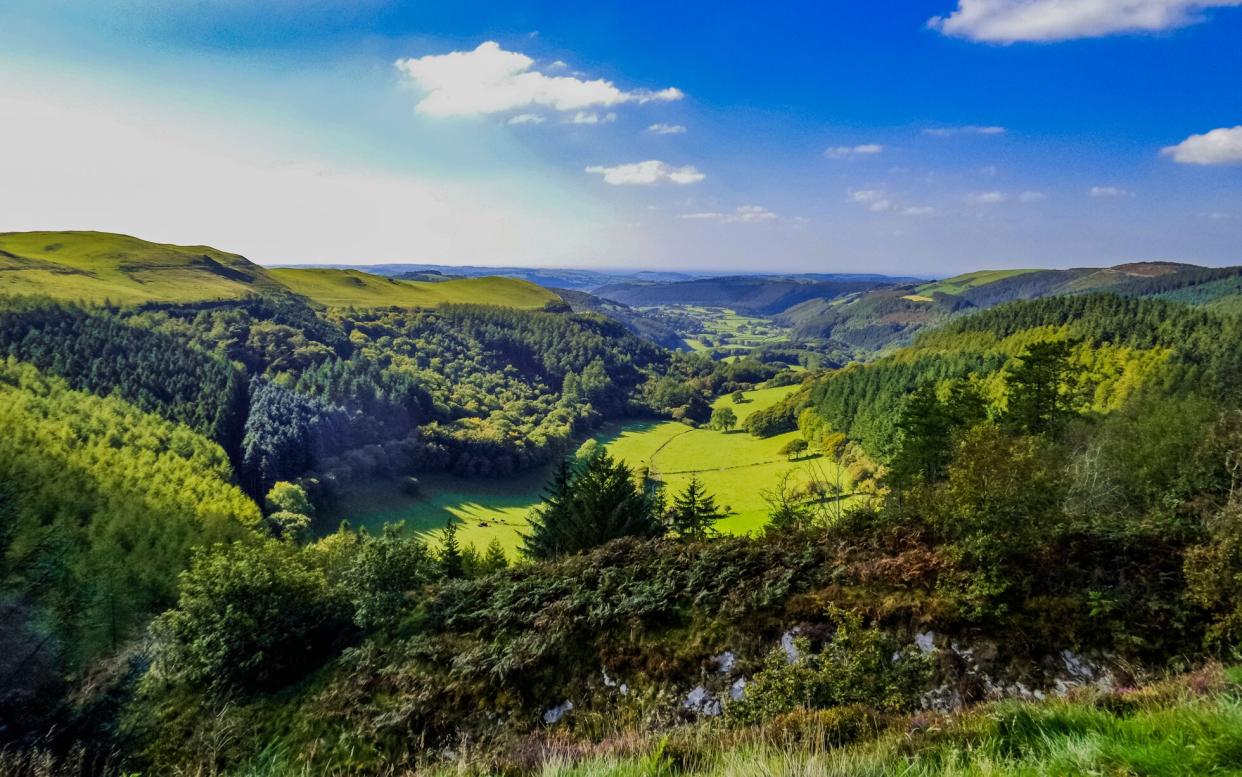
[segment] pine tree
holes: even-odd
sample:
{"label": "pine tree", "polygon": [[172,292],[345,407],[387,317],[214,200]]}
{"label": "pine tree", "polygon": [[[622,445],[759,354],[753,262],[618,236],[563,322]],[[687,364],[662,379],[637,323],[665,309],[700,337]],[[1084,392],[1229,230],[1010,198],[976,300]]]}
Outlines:
{"label": "pine tree", "polygon": [[487,547],[480,563],[480,569],[483,574],[489,574],[500,571],[507,568],[509,564],[508,557],[498,539],[493,539]]}
{"label": "pine tree", "polygon": [[716,505],[714,496],[706,493],[696,475],[692,475],[684,490],[674,498],[667,516],[668,526],[683,538],[701,539],[711,533],[713,524],[724,516],[724,512]]}
{"label": "pine tree", "polygon": [[441,575],[449,579],[459,579],[465,576],[465,565],[463,555],[457,537],[457,526],[450,518],[442,531],[442,544],[439,556],[439,564]]}
{"label": "pine tree", "polygon": [[582,551],[620,537],[630,536],[651,537],[661,532],[657,497],[637,483],[633,472],[624,463],[616,461],[601,448],[589,459],[572,469],[567,462],[562,463],[549,487],[543,504],[534,510],[531,517],[531,533],[523,536],[525,554],[535,558],[548,558]]}

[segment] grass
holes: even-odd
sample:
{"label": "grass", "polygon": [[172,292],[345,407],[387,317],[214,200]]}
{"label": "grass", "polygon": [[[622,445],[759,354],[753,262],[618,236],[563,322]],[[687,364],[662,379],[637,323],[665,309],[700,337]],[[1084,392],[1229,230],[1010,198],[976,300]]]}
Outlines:
{"label": "grass", "polygon": [[981,270],[921,285],[916,289],[919,295],[929,296],[936,292],[940,292],[948,294],[959,294],[971,288],[985,285],[1026,273],[1037,272],[1033,269],[1009,269],[1007,270]]}
{"label": "grass", "polygon": [[389,306],[429,308],[451,303],[467,303],[527,309],[541,309],[560,300],[553,292],[523,280],[500,277],[465,278],[438,282],[410,281],[379,276],[356,270],[276,268],[270,271],[272,276],[293,292],[328,307],[385,307]]}
{"label": "grass", "polygon": [[169,302],[239,298],[250,294],[280,292],[281,288],[268,271],[238,255],[203,246],[181,246],[153,243],[124,235],[94,232],[24,232],[0,234],[0,294],[41,294],[68,301],[105,302],[136,304],[152,301]]}
{"label": "grass", "polygon": [[204,246],[182,246],[154,243],[124,235],[96,232],[23,232],[0,234],[0,294],[43,295],[63,300],[134,305],[149,302],[186,302],[239,298],[255,294],[285,294],[292,292],[328,307],[433,307],[449,303],[469,303],[538,310],[560,300],[553,292],[525,281],[498,277],[456,279],[440,283],[391,279],[354,270],[316,269],[265,269],[241,256]]}
{"label": "grass", "polygon": [[[726,433],[709,429],[695,429],[673,421],[633,421],[605,426],[594,437],[614,455],[635,467],[650,467],[654,476],[664,484],[669,495],[678,492],[695,473],[721,506],[730,506],[732,513],[717,524],[719,531],[744,534],[760,529],[766,522],[769,509],[761,493],[773,487],[784,472],[794,470],[799,481],[807,481],[817,469],[826,477],[836,477],[833,463],[814,457],[791,463],[778,451],[797,431],[761,440],[741,431]],[[422,477],[422,494],[417,497],[406,496],[393,481],[376,481],[353,488],[320,522],[324,528],[334,528],[342,519],[374,531],[389,522],[404,521],[408,529],[421,533],[435,533],[451,518],[459,522],[459,540],[482,549],[494,539],[514,556],[530,509],[538,504],[551,471],[546,468],[515,478],[495,480],[458,478],[447,474]],[[731,406],[741,422],[751,413],[775,404],[797,387],[787,386],[746,392],[746,402],[734,406],[729,396],[718,399],[715,406]]]}
{"label": "grass", "polygon": [[[691,317],[697,320],[703,331],[700,337],[687,337],[686,341],[692,350],[707,352],[717,349],[726,350],[748,350],[762,346],[788,343],[790,331],[767,318],[742,315],[731,309],[686,305],[664,305],[658,309]],[[708,337],[714,343],[710,346],[703,342],[702,337]]]}
{"label": "grass", "polygon": [[730,742],[728,732],[706,729],[696,736],[666,739],[625,755],[598,756],[577,760],[557,756],[544,763],[539,777],[614,777],[676,775],[687,777],[845,777],[989,777],[1008,774],[1047,777],[1066,775],[1242,775],[1242,704],[1235,686],[1202,695],[1184,688],[1167,697],[1160,692],[1145,700],[1146,690],[1084,696],[1040,702],[999,702],[953,716],[921,715],[903,721],[871,740],[843,747],[816,746],[827,738],[807,731],[794,743],[760,735]]}

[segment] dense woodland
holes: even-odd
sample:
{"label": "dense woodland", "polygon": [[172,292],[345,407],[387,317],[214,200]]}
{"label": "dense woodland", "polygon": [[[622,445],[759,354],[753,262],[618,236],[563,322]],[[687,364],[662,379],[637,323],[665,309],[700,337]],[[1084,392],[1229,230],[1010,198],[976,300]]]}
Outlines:
{"label": "dense woodland", "polygon": [[[874,362],[801,375],[756,358],[717,363],[705,355],[668,351],[602,315],[451,305],[429,310],[317,308],[291,297],[119,308],[11,298],[0,307],[0,524],[5,742],[76,762],[79,773],[372,774],[452,763],[515,774],[537,771],[544,755],[693,729],[726,739],[747,731],[846,731],[850,740],[908,728],[918,715],[1063,682],[1067,656],[1136,682],[1164,671],[1235,658],[1242,640],[1242,437],[1240,319],[1172,301],[1087,293],[1014,303],[955,318]],[[671,495],[597,446],[573,452],[580,435],[608,418],[646,414],[715,425],[709,400],[739,388],[804,381],[786,401],[748,416],[748,433],[800,432],[796,454],[836,461],[853,474],[849,500],[771,484],[771,523],[760,536],[723,536],[713,529],[723,512],[696,482]],[[433,470],[496,478],[560,460],[527,532],[521,559],[459,545],[451,523],[437,538],[314,526],[316,507],[359,478],[404,478]]]}

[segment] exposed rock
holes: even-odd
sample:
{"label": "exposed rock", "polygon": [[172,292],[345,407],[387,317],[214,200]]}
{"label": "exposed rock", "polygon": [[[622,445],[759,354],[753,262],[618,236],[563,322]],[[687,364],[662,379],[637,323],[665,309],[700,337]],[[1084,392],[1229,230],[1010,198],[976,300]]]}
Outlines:
{"label": "exposed rock", "polygon": [[935,636],[934,632],[928,631],[916,633],[914,639],[915,643],[919,650],[925,655],[933,653],[937,650],[935,643]]}
{"label": "exposed rock", "polygon": [[712,696],[705,686],[696,686],[687,696],[683,704],[683,708],[698,715],[708,717],[718,717],[722,712],[722,706],[719,700]]}
{"label": "exposed rock", "polygon": [[543,714],[543,720],[546,724],[551,725],[555,724],[561,720],[565,715],[574,709],[574,705],[571,701],[567,700],[561,704],[546,710]]}
{"label": "exposed rock", "polygon": [[794,642],[795,637],[801,633],[801,628],[796,626],[783,634],[781,638],[781,646],[786,655],[787,662],[791,664],[795,663],[800,659],[800,654],[798,649]]}
{"label": "exposed rock", "polygon": [[718,673],[723,674],[731,673],[736,664],[736,655],[731,651],[726,650],[721,654],[713,658],[716,663]]}
{"label": "exposed rock", "polygon": [[747,684],[746,678],[738,678],[732,685],[729,690],[730,698],[734,701],[740,701],[744,697]]}

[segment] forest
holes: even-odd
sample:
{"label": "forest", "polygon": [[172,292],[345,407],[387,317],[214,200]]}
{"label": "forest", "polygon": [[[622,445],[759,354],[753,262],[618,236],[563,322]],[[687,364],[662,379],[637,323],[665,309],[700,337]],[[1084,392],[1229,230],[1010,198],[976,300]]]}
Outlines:
{"label": "forest", "polygon": [[[799,372],[760,353],[730,361],[663,347],[602,314],[448,303],[432,308],[330,307],[291,295],[120,305],[13,296],[0,301],[0,578],[2,774],[718,774],[739,763],[797,758],[873,760],[873,773],[934,773],[946,743],[984,742],[994,726],[1030,725],[1027,749],[977,752],[997,764],[1056,771],[1058,736],[1129,737],[1089,765],[1118,773],[1145,773],[1142,758],[1190,758],[1148,738],[1166,716],[1197,720],[1198,767],[1242,769],[1238,708],[1242,636],[1241,321],[1225,310],[1150,296],[1086,293],[1017,301],[949,318],[869,361]],[[643,417],[720,430],[720,441],[792,433],[783,454],[833,463],[850,487],[778,478],[760,490],[769,512],[762,529],[741,535],[718,530],[727,510],[694,474],[671,489],[601,445],[582,444],[603,422]],[[528,517],[519,554],[461,543],[455,522],[431,534],[325,525],[317,516],[354,482],[381,477],[417,494],[420,474],[502,478],[550,465],[545,495]],[[794,384],[785,399],[737,417],[748,390]]]}

